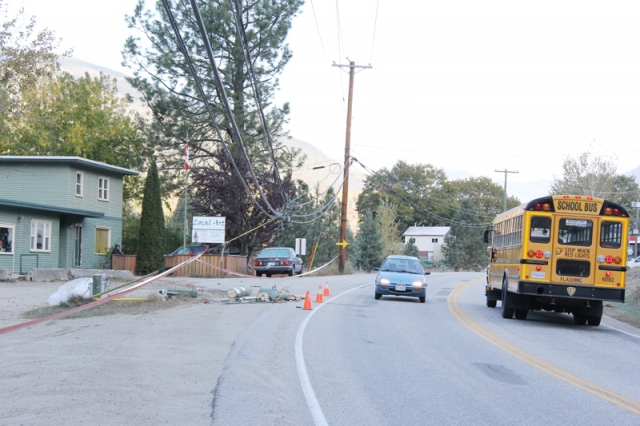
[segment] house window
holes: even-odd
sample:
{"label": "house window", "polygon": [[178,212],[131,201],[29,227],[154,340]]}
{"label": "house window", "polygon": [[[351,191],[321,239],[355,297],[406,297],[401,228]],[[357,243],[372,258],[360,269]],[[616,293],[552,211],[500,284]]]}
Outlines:
{"label": "house window", "polygon": [[0,254],[13,254],[13,244],[14,234],[15,230],[13,225],[0,224]]}
{"label": "house window", "polygon": [[96,227],[95,250],[95,254],[106,254],[108,249],[110,246],[110,228],[100,228]]}
{"label": "house window", "polygon": [[83,173],[81,172],[76,172],[75,194],[75,195],[81,197],[83,196]]}
{"label": "house window", "polygon": [[30,250],[32,251],[36,251],[51,252],[51,222],[47,221],[33,220],[31,222],[31,227]]}
{"label": "house window", "polygon": [[432,238],[432,243],[438,243],[438,238]]}
{"label": "house window", "polygon": [[108,178],[100,177],[99,180],[99,187],[98,198],[99,200],[108,201],[109,199],[109,180]]}

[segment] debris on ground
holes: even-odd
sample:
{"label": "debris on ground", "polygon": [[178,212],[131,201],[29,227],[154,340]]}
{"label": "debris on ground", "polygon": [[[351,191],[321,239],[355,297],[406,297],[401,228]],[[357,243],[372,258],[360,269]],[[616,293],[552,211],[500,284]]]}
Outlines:
{"label": "debris on ground", "polygon": [[66,302],[73,296],[86,297],[90,297],[92,292],[92,285],[93,281],[92,278],[78,278],[64,284],[54,293],[47,299],[50,306],[56,306]]}

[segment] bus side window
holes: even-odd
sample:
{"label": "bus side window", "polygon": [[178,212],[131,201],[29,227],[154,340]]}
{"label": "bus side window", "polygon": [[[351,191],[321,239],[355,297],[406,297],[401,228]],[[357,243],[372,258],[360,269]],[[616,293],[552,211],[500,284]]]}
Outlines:
{"label": "bus side window", "polygon": [[542,243],[550,243],[551,225],[551,218],[547,217],[534,216],[531,217],[530,240],[531,242]]}

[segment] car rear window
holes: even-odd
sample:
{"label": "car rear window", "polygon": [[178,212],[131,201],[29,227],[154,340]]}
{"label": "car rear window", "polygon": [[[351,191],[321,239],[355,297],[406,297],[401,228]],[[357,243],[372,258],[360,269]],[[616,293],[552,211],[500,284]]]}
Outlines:
{"label": "car rear window", "polygon": [[266,249],[262,251],[258,257],[288,257],[290,252],[286,249]]}

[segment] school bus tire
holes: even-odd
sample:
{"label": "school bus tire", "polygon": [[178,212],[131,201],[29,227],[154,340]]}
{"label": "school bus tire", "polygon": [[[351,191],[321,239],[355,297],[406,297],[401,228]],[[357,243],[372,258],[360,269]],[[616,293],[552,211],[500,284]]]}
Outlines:
{"label": "school bus tire", "polygon": [[514,309],[509,307],[509,293],[507,289],[507,281],[506,276],[503,280],[502,289],[502,300],[501,305],[502,309],[501,313],[503,318],[507,319],[511,319],[514,314]]}
{"label": "school bus tire", "polygon": [[601,321],[601,316],[588,316],[587,319],[589,326],[599,326]]}
{"label": "school bus tire", "polygon": [[579,314],[574,314],[574,323],[577,325],[585,325],[587,321],[587,316]]}
{"label": "school bus tire", "polygon": [[486,302],[486,306],[490,308],[495,308],[497,305],[497,301],[495,300],[489,300],[489,298],[487,298]]}
{"label": "school bus tire", "polygon": [[515,315],[516,319],[523,320],[525,320],[526,319],[528,314],[528,310],[520,309],[516,310],[515,311]]}

